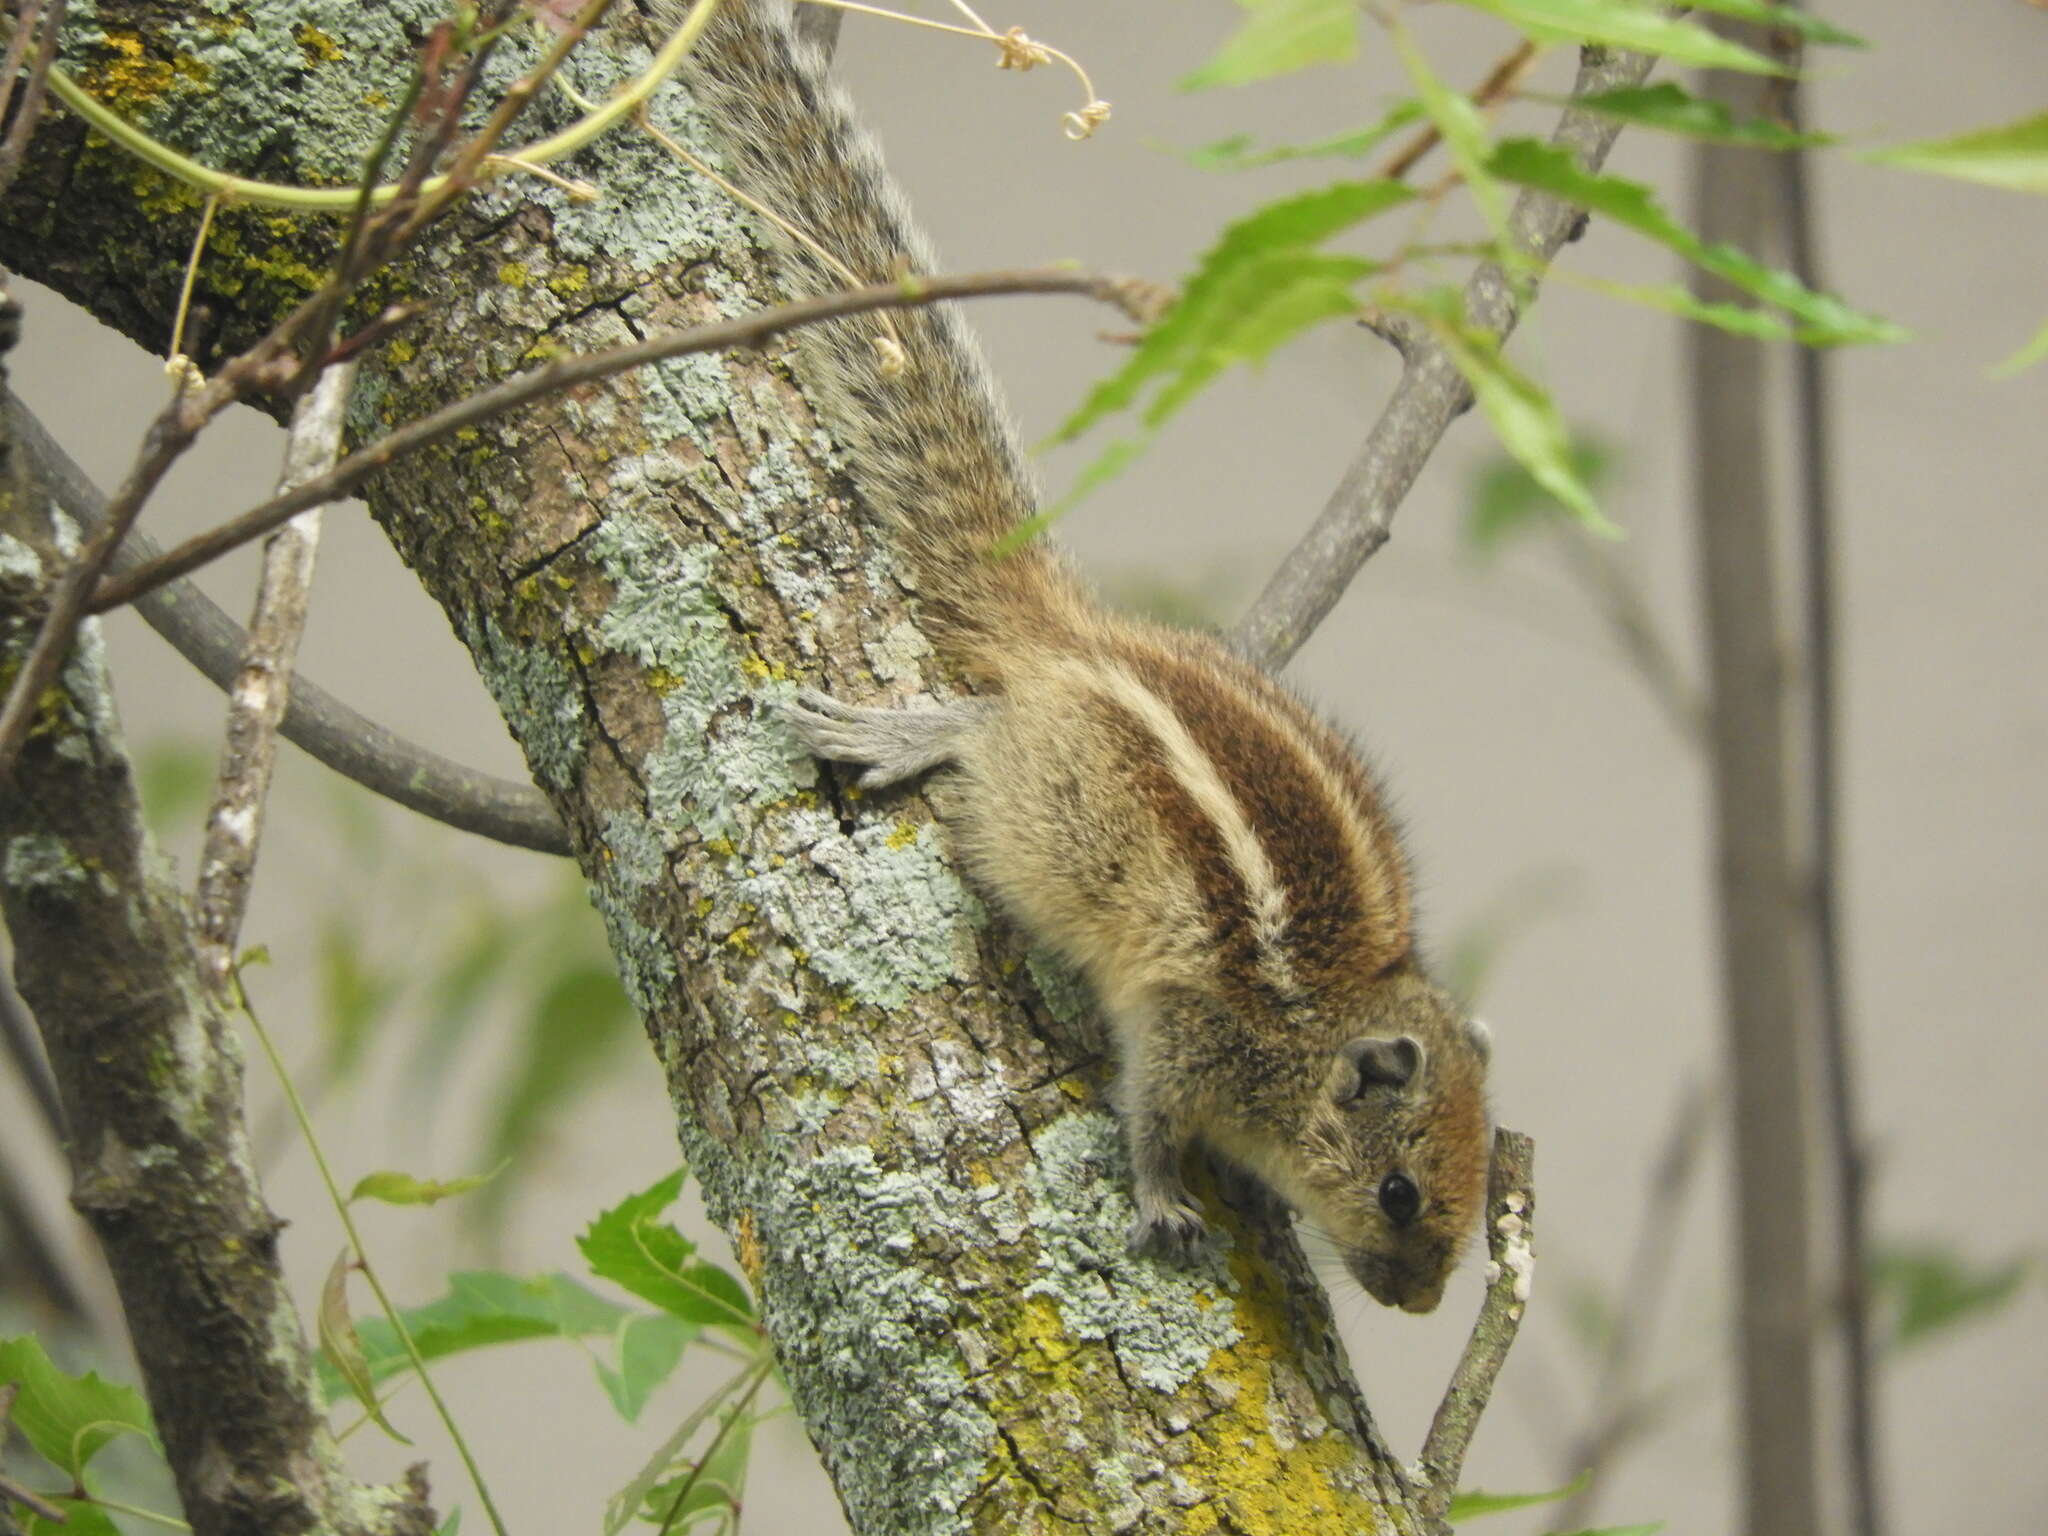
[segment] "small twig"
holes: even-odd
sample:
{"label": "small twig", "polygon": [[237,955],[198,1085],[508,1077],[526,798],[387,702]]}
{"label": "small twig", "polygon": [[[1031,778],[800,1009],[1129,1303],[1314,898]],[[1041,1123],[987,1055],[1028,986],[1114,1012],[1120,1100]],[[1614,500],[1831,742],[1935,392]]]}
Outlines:
{"label": "small twig", "polygon": [[[1379,329],[1401,349],[1405,363],[1401,377],[1355,460],[1313,526],[1286,557],[1231,637],[1242,653],[1271,669],[1284,665],[1330,611],[1362,566],[1387,541],[1396,511],[1449,426],[1471,404],[1471,389],[1442,345],[1399,317],[1381,317]],[[1497,261],[1481,265],[1466,287],[1465,306],[1470,325],[1507,338],[1548,264],[1583,224],[1583,212],[1546,194],[1526,188],[1513,205],[1508,228],[1523,256],[1512,282]],[[1551,137],[1551,144],[1569,150],[1584,169],[1596,172],[1604,162],[1623,124],[1568,107]],[[1572,94],[1574,98],[1641,83],[1656,62],[1651,55],[1602,49],[1587,49]]]}
{"label": "small twig", "polygon": [[1646,1415],[1645,1402],[1635,1383],[1636,1366],[1661,1308],[1685,1208],[1712,1127],[1718,1096],[1695,1082],[1686,1086],[1647,1186],[1633,1254],[1620,1283],[1621,1308],[1606,1339],[1592,1409],[1561,1470],[1567,1478],[1585,1477],[1584,1485],[1559,1508],[1553,1522],[1559,1530],[1576,1530],[1588,1524],[1607,1472],[1617,1454],[1640,1429]]}
{"label": "small twig", "polygon": [[667,1536],[687,1499],[700,1479],[705,1468],[723,1445],[733,1426],[747,1409],[772,1369],[773,1356],[765,1352],[749,1369],[752,1378],[721,1417],[719,1427],[705,1450],[682,1481],[655,1536]]}
{"label": "small twig", "polygon": [[[66,1513],[10,1477],[0,1473],[0,1503],[10,1501],[30,1510],[39,1517],[56,1524],[67,1523]],[[19,1390],[17,1384],[0,1385],[0,1442],[4,1442],[9,1428],[9,1418]]]}
{"label": "small twig", "polygon": [[[1498,103],[1511,93],[1538,55],[1538,47],[1533,39],[1524,39],[1517,47],[1499,61],[1471,95],[1471,99],[1482,111]],[[1441,141],[1441,131],[1434,122],[1425,125],[1386,160],[1377,173],[1380,178],[1399,180]]]}
{"label": "small twig", "polygon": [[1423,1511],[1439,1522],[1457,1489],[1467,1450],[1519,1328],[1529,1298],[1534,1265],[1533,1236],[1533,1143],[1527,1136],[1503,1129],[1496,1131],[1488,1182],[1486,1234],[1489,1255],[1487,1292],[1469,1340],[1435,1414],[1419,1460],[1427,1481],[1419,1496]]}
{"label": "small twig", "polygon": [[[195,900],[196,937],[203,980],[225,994],[229,983],[260,838],[276,749],[276,734],[291,690],[293,666],[306,621],[320,528],[318,508],[300,514],[273,533],[265,548],[261,580],[242,663],[232,688],[214,802],[208,821]],[[330,468],[338,456],[355,366],[347,362],[329,369],[300,400],[292,422],[279,486],[288,489]]]}
{"label": "small twig", "polygon": [[69,0],[50,0],[49,5],[23,5],[5,61],[5,94],[0,94],[0,114],[4,114],[11,97],[29,30],[36,28],[37,51],[4,144],[0,144],[0,198],[12,186],[24,161],[28,142],[38,126],[57,44],[65,19]]}
{"label": "small twig", "polygon": [[556,360],[402,426],[337,464],[332,471],[182,544],[157,559],[101,586],[87,609],[97,614],[122,605],[260,536],[298,512],[349,494],[362,482],[404,454],[442,440],[461,430],[567,389],[649,363],[690,354],[758,344],[799,327],[877,310],[922,306],[961,298],[1022,294],[1073,294],[1123,306],[1129,285],[1123,280],[1058,269],[1032,269],[948,277],[913,277],[800,300],[727,321],[652,337],[634,344]]}
{"label": "small twig", "polygon": [[[571,852],[565,831],[545,797],[529,785],[487,775],[444,758],[396,734],[340,701],[311,679],[297,675],[281,726],[282,734],[330,769],[407,808],[461,830],[519,847],[562,856]],[[229,688],[248,638],[247,632],[190,581],[180,579],[141,598],[134,606],[145,621],[216,687]],[[25,456],[31,479],[87,534],[105,522],[105,499],[17,396],[7,395],[6,404],[15,451]],[[158,547],[140,530],[130,533],[108,568],[117,575],[158,557]]]}

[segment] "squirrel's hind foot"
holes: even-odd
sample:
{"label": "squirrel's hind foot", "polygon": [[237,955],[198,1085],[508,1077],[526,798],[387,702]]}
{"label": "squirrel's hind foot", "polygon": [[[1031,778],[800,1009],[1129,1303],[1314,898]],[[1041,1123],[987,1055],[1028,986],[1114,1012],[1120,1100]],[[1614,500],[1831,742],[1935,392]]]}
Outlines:
{"label": "squirrel's hind foot", "polygon": [[906,780],[955,758],[961,736],[980,722],[993,705],[981,699],[965,699],[930,708],[877,708],[848,705],[816,690],[801,689],[796,703],[783,706],[783,712],[809,751],[828,760],[869,765],[857,782],[864,788],[881,788]]}

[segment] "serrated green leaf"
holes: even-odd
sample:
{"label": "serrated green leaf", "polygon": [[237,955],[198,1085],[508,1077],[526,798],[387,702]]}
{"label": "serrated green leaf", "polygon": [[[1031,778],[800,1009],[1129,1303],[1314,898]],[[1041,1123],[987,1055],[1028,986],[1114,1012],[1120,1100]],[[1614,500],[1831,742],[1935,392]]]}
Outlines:
{"label": "serrated green leaf", "polygon": [[1122,369],[1100,383],[1053,435],[1053,442],[1070,441],[1106,417],[1133,405],[1147,386],[1173,374],[1191,356],[1209,347],[1230,322],[1232,300],[1239,297],[1245,271],[1257,262],[1285,254],[1305,254],[1342,231],[1414,198],[1414,192],[1399,183],[1381,180],[1344,182],[1272,202],[1230,225],[1200,261],[1175,303],[1154,323]]}
{"label": "serrated green leaf", "polygon": [[1896,168],[1952,177],[2014,191],[2048,194],[2048,111],[2010,123],[1939,139],[1926,140],[1860,152],[1862,159]]}
{"label": "serrated green leaf", "polygon": [[[1493,557],[1509,540],[1547,524],[1561,509],[1560,504],[1541,487],[1525,467],[1510,456],[1502,455],[1484,464],[1477,475],[1463,521],[1463,542],[1467,552],[1482,559]],[[1589,489],[1595,491],[1609,478],[1614,454],[1605,444],[1583,437],[1574,437],[1567,452],[1574,472]],[[1494,936],[1509,913],[1505,906],[1526,915],[1531,899],[1526,892],[1510,905],[1504,897],[1493,914],[1471,926]],[[1560,883],[1554,876],[1542,888],[1554,896]],[[1472,996],[1465,988],[1452,988],[1458,997]],[[1496,940],[1489,937],[1486,947],[1490,950]]]}
{"label": "serrated green leaf", "polygon": [[678,1461],[695,1435],[734,1393],[757,1381],[766,1367],[765,1362],[738,1372],[723,1382],[681,1422],[630,1481],[607,1500],[602,1530],[603,1536],[615,1536],[643,1509],[650,1491]]}
{"label": "serrated green leaf", "polygon": [[507,1163],[502,1162],[486,1173],[447,1180],[429,1180],[399,1171],[378,1171],[362,1176],[348,1197],[351,1203],[366,1198],[394,1205],[431,1205],[443,1200],[481,1187],[504,1171]]}
{"label": "serrated green leaf", "polygon": [[2017,1257],[1986,1265],[1947,1247],[1930,1244],[1891,1244],[1878,1248],[1869,1261],[1869,1285],[1888,1323],[1883,1345],[1891,1351],[1922,1343],[1965,1323],[1986,1318],[2011,1301],[2034,1266],[2028,1257]]}
{"label": "serrated green leaf", "polygon": [[1705,301],[1678,284],[1637,285],[1620,283],[1576,273],[1560,273],[1569,282],[1623,301],[1671,314],[1733,333],[1768,340],[1797,340],[1804,333],[1769,310],[1723,301]]}
{"label": "serrated green leaf", "polygon": [[688,1321],[740,1329],[750,1337],[753,1331],[753,1309],[744,1287],[722,1268],[694,1258],[695,1246],[672,1225],[658,1218],[680,1194],[684,1171],[680,1170],[599,1215],[577,1242],[593,1273]]}
{"label": "serrated green leaf", "polygon": [[1209,61],[1180,80],[1179,88],[1189,90],[1250,83],[1320,64],[1346,62],[1357,54],[1359,15],[1353,0],[1236,0],[1247,18]]}
{"label": "serrated green leaf", "polygon": [[1539,42],[1592,42],[1662,56],[1682,63],[1754,73],[1783,74],[1784,68],[1769,58],[1718,36],[1693,23],[1675,19],[1634,0],[1456,0],[1459,4],[1498,16]]}
{"label": "serrated green leaf", "polygon": [[1455,1523],[1472,1518],[1560,1501],[1573,1495],[1588,1485],[1591,1475],[1590,1471],[1581,1474],[1571,1482],[1557,1489],[1537,1493],[1493,1494],[1482,1491],[1461,1492],[1453,1498],[1446,1512],[1446,1518]]}
{"label": "serrated green leaf", "polygon": [[[561,1273],[522,1277],[496,1271],[460,1271],[449,1276],[450,1293],[432,1302],[400,1312],[423,1358],[432,1360],[481,1348],[539,1338],[606,1336],[618,1332],[633,1314]],[[357,1326],[358,1342],[372,1382],[380,1383],[411,1368],[410,1359],[387,1319],[367,1318]],[[349,1389],[333,1362],[320,1360],[320,1376],[324,1396],[331,1402]]]}
{"label": "serrated green leaf", "polygon": [[317,1315],[317,1336],[325,1358],[331,1364],[345,1389],[355,1398],[370,1420],[398,1442],[409,1446],[412,1442],[395,1428],[385,1416],[375,1390],[375,1382],[350,1313],[347,1295],[347,1277],[353,1261],[349,1250],[343,1248],[330,1270],[324,1285]]}
{"label": "serrated green leaf", "polygon": [[1437,128],[1490,233],[1504,255],[1511,256],[1519,251],[1508,238],[1508,204],[1503,188],[1488,169],[1487,124],[1483,113],[1469,97],[1450,88],[1435,74],[1407,28],[1396,21],[1390,30],[1405,70],[1426,113]]}
{"label": "serrated green leaf", "polygon": [[92,1371],[78,1376],[61,1371],[49,1358],[40,1340],[32,1334],[0,1339],[0,1385],[13,1384],[20,1388],[11,1413],[11,1422],[42,1458],[79,1484],[87,1465],[109,1442],[125,1434],[140,1434],[155,1444],[156,1437],[146,1404],[134,1388],[107,1381]]}
{"label": "serrated green leaf", "polygon": [[1813,292],[1791,274],[1766,267],[1735,247],[1725,244],[1707,245],[1669,216],[1648,186],[1616,176],[1589,174],[1567,151],[1529,138],[1505,140],[1494,150],[1489,166],[1502,180],[1537,188],[1644,235],[1739,288],[1795,317],[1799,339],[1813,345],[1890,342],[1905,338],[1904,330],[1888,321],[1858,311],[1830,295]]}
{"label": "serrated green leaf", "polygon": [[673,1373],[687,1344],[699,1334],[698,1325],[667,1314],[637,1316],[627,1320],[618,1333],[619,1364],[614,1367],[599,1359],[594,1362],[597,1375],[618,1413],[629,1423],[636,1422],[651,1393]]}
{"label": "serrated green leaf", "polygon": [[1868,48],[1867,40],[1839,28],[1799,6],[1771,3],[1767,0],[1692,0],[1692,9],[1717,13],[1738,19],[1751,21],[1776,31],[1790,31],[1810,43],[1856,48]]}
{"label": "serrated green leaf", "polygon": [[2012,376],[2036,365],[2048,358],[2048,325],[2044,325],[2040,331],[2021,349],[1994,367],[1991,374],[1995,378],[2004,378]]}
{"label": "serrated green leaf", "polygon": [[461,1524],[462,1512],[460,1505],[452,1508],[446,1518],[436,1530],[435,1536],[458,1536]]}
{"label": "serrated green leaf", "polygon": [[1590,532],[1617,538],[1620,531],[1604,517],[1573,464],[1569,434],[1548,393],[1503,358],[1496,337],[1468,326],[1462,316],[1462,298],[1454,292],[1446,290],[1399,301],[1424,319],[1468,383],[1503,447],[1514,456],[1545,491],[1559,502]]}
{"label": "serrated green leaf", "polygon": [[1530,93],[1529,99],[1553,102],[1623,122],[1707,141],[1772,150],[1825,146],[1838,141],[1831,135],[1798,132],[1764,118],[1739,118],[1722,102],[1693,95],[1673,81],[1649,86],[1627,87],[1570,98]]}
{"label": "serrated green leaf", "polygon": [[1302,144],[1255,149],[1250,136],[1240,134],[1185,153],[1188,161],[1200,169],[1242,170],[1306,158],[1356,158],[1370,153],[1396,132],[1423,117],[1422,105],[1411,98],[1395,104],[1381,119],[1371,125]]}

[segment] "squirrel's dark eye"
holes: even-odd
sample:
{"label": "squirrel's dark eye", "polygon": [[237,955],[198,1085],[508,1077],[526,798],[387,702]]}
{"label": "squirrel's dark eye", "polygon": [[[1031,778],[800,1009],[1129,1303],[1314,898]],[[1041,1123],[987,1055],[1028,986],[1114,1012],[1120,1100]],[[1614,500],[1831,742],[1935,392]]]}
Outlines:
{"label": "squirrel's dark eye", "polygon": [[1379,1187],[1378,1197],[1384,1213],[1397,1225],[1406,1225],[1417,1216],[1420,1206],[1420,1193],[1413,1181],[1403,1174],[1397,1172],[1388,1174]]}

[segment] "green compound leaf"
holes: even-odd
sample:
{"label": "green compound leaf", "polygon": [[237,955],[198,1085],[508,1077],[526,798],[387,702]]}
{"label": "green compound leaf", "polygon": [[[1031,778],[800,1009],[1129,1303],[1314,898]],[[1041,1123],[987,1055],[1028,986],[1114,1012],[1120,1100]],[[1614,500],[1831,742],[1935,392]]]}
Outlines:
{"label": "green compound leaf", "polygon": [[1179,81],[1180,88],[1190,90],[1250,83],[1325,63],[1344,63],[1357,55],[1359,14],[1354,0],[1237,0],[1240,9],[1247,13],[1245,21],[1209,61]]}
{"label": "green compound leaf", "polygon": [[698,1325],[668,1314],[635,1316],[627,1320],[618,1333],[619,1363],[615,1368],[601,1359],[594,1361],[598,1378],[621,1417],[628,1423],[636,1422],[650,1395],[673,1373],[686,1346],[699,1335]]}
{"label": "green compound leaf", "polygon": [[598,1216],[577,1242],[593,1273],[689,1322],[735,1329],[751,1340],[753,1333],[753,1307],[744,1287],[724,1269],[693,1257],[696,1246],[660,1216],[679,1196],[684,1171],[680,1170]]}
{"label": "green compound leaf", "polygon": [[[602,1298],[563,1273],[524,1278],[498,1271],[462,1271],[451,1274],[449,1294],[430,1303],[401,1310],[400,1314],[424,1359],[432,1360],[490,1346],[539,1338],[584,1338],[618,1332],[635,1313]],[[410,1369],[410,1361],[396,1333],[384,1318],[367,1318],[357,1326],[358,1341],[370,1379],[377,1384]],[[331,1359],[318,1362],[323,1393],[331,1401],[350,1389]]]}
{"label": "green compound leaf", "polygon": [[1535,95],[1531,98],[1562,104],[1627,123],[1707,141],[1772,150],[1825,146],[1838,141],[1831,135],[1798,132],[1764,118],[1739,118],[1722,102],[1693,95],[1674,82],[1662,82],[1654,86],[1626,87],[1574,98]]}
{"label": "green compound leaf", "polygon": [[1261,363],[1276,347],[1323,320],[1357,313],[1356,281],[1381,267],[1364,258],[1326,254],[1316,248],[1339,233],[1414,198],[1414,192],[1395,181],[1348,181],[1274,201],[1228,227],[1186,282],[1178,299],[1150,328],[1121,369],[1098,384],[1054,434],[1053,442],[1069,441],[1113,414],[1136,409],[1142,431],[1137,437],[1113,443],[1085,468],[1063,500],[1006,537],[1004,549],[1022,542],[1129,465],[1169,419],[1216,376],[1233,365]]}
{"label": "green compound leaf", "polygon": [[1860,158],[1882,165],[1957,178],[2012,191],[2048,194],[2048,111],[1996,127],[1938,139],[1920,141],[1862,152]]}
{"label": "green compound leaf", "polygon": [[1400,303],[1423,319],[1472,388],[1476,400],[1502,444],[1543,490],[1566,508],[1589,532],[1619,538],[1620,531],[1603,516],[1575,464],[1571,439],[1553,400],[1541,387],[1506,361],[1493,334],[1471,327],[1463,318],[1461,297],[1453,290],[1443,289]]}
{"label": "green compound leaf", "polygon": [[1538,1493],[1494,1494],[1481,1491],[1461,1492],[1452,1499],[1445,1516],[1454,1523],[1484,1515],[1504,1512],[1561,1501],[1580,1491],[1589,1483],[1591,1475],[1589,1470],[1560,1488]]}
{"label": "green compound leaf", "polygon": [[348,1197],[350,1202],[367,1199],[394,1205],[431,1205],[480,1187],[504,1172],[507,1162],[501,1162],[489,1172],[446,1180],[423,1179],[401,1171],[384,1170],[362,1176]]}
{"label": "green compound leaf", "polygon": [[9,1420],[41,1457],[80,1485],[87,1465],[110,1441],[127,1434],[139,1434],[154,1443],[155,1434],[147,1407],[135,1388],[107,1381],[91,1371],[77,1376],[62,1371],[51,1361],[36,1335],[23,1335],[0,1339],[0,1385],[14,1384],[20,1389]]}
{"label": "green compound leaf", "polygon": [[1185,158],[1199,169],[1242,170],[1302,159],[1319,158],[1357,158],[1370,153],[1402,128],[1418,121],[1424,114],[1420,102],[1409,98],[1394,105],[1375,124],[1297,145],[1282,145],[1256,149],[1250,136],[1241,134],[1186,152]]}
{"label": "green compound leaf", "polygon": [[1932,1244],[1891,1244],[1880,1247],[1869,1262],[1869,1283],[1886,1324],[1881,1343],[1891,1351],[1926,1342],[1961,1325],[1988,1317],[2011,1301],[2032,1270],[2032,1261],[2024,1256],[1985,1265],[1953,1249]]}
{"label": "green compound leaf", "polygon": [[1997,365],[1992,371],[1993,378],[2009,377],[2034,366],[2048,358],[2048,325],[2044,325],[2030,341],[2018,351]]}
{"label": "green compound leaf", "polygon": [[1426,112],[1439,131],[1455,165],[1501,252],[1511,255],[1521,254],[1507,237],[1508,204],[1504,190],[1488,169],[1487,123],[1484,114],[1470,98],[1446,85],[1433,71],[1406,27],[1396,23],[1390,31],[1406,72]]}
{"label": "green compound leaf", "polygon": [[1790,31],[1809,43],[1865,49],[1869,46],[1865,39],[1841,29],[1797,6],[1770,3],[1766,0],[1693,0],[1692,8],[1750,21],[1777,31]]}
{"label": "green compound leaf", "polygon": [[1489,169],[1503,180],[1542,190],[1657,241],[1698,266],[1791,315],[1798,323],[1795,334],[1809,345],[1892,342],[1903,339],[1907,332],[1887,320],[1857,311],[1833,296],[1812,291],[1789,273],[1766,267],[1732,245],[1708,245],[1671,218],[1648,186],[1616,176],[1589,174],[1567,152],[1533,139],[1519,138],[1502,142],[1493,153]]}
{"label": "green compound leaf", "polygon": [[1654,54],[1683,63],[1755,73],[1782,74],[1784,68],[1767,57],[1719,37],[1693,22],[1676,20],[1634,0],[1456,0],[1459,4],[1498,16],[1539,42],[1585,41]]}

